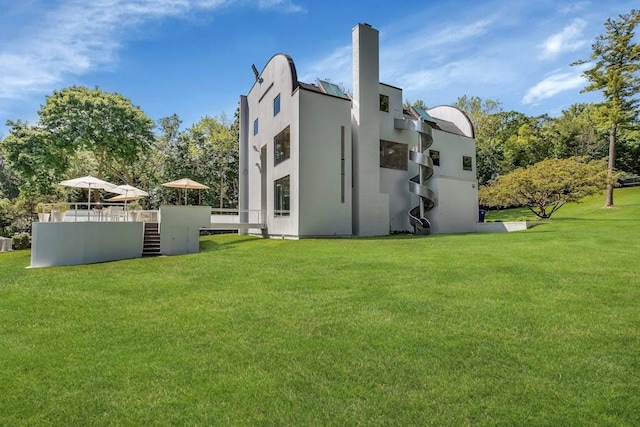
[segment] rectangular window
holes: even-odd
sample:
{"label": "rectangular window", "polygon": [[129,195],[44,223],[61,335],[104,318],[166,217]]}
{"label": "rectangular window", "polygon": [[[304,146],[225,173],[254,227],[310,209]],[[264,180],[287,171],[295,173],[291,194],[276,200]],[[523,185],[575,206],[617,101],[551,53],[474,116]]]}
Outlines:
{"label": "rectangular window", "polygon": [[257,135],[258,132],[259,122],[257,117],[254,121],[253,126],[253,132],[254,136]]}
{"label": "rectangular window", "polygon": [[341,203],[345,203],[345,127],[341,125]]}
{"label": "rectangular window", "polygon": [[278,94],[274,99],[273,103],[274,115],[275,117],[280,111],[280,94]]}
{"label": "rectangular window", "polygon": [[274,182],[274,217],[286,216],[290,216],[290,176],[288,175],[284,177],[279,179]]}
{"label": "rectangular window", "polygon": [[432,160],[432,162],[434,166],[440,166],[440,152],[436,150],[429,150],[429,155]]}
{"label": "rectangular window", "polygon": [[389,96],[381,94],[380,95],[380,111],[389,112]]}
{"label": "rectangular window", "polygon": [[470,171],[472,171],[472,157],[467,156],[463,156],[463,170]]}
{"label": "rectangular window", "polygon": [[398,143],[382,140],[380,140],[380,167],[407,171],[408,157],[408,146],[405,144]]}
{"label": "rectangular window", "polygon": [[275,135],[274,142],[274,166],[289,158],[290,156],[290,126],[288,126],[276,136]]}

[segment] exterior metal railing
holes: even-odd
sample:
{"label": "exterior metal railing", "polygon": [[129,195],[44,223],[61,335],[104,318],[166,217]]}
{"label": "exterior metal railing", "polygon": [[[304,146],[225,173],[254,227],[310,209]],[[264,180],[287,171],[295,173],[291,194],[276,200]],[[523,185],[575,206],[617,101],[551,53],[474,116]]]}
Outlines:
{"label": "exterior metal railing", "polygon": [[[121,203],[92,203],[89,210],[89,204],[80,202],[78,203],[48,203],[40,205],[37,212],[40,222],[100,222],[127,221],[158,222],[158,210],[130,210]],[[66,205],[70,208],[61,210],[60,205]]]}
{"label": "exterior metal railing", "polygon": [[409,191],[419,197],[419,205],[412,208],[409,212],[409,217],[410,223],[414,228],[414,234],[429,235],[430,233],[431,224],[424,214],[435,206],[435,196],[433,191],[426,184],[433,174],[433,163],[428,151],[429,147],[433,144],[432,132],[430,126],[422,121],[396,118],[393,123],[396,129],[403,130],[416,131],[419,137],[418,144],[418,151],[409,151],[409,159],[418,165],[419,169],[418,175],[414,176],[409,179]]}
{"label": "exterior metal railing", "polygon": [[244,225],[248,224],[258,226],[258,225],[263,226],[266,222],[266,218],[264,210],[246,209],[224,208],[211,208],[212,219],[211,220],[212,224],[235,224]]}

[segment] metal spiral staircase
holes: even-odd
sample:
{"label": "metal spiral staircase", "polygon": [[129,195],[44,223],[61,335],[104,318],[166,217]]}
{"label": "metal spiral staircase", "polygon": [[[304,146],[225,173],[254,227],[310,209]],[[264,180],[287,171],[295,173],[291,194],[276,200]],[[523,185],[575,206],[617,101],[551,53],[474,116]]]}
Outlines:
{"label": "metal spiral staircase", "polygon": [[396,129],[416,131],[419,137],[418,151],[409,151],[409,159],[419,165],[419,174],[409,179],[409,191],[419,196],[419,205],[413,208],[409,212],[409,217],[410,223],[414,228],[414,234],[425,235],[430,234],[431,225],[424,214],[435,206],[435,197],[434,192],[425,184],[433,176],[433,164],[431,158],[428,153],[428,149],[433,143],[431,127],[423,121],[407,119],[394,119],[394,126]]}

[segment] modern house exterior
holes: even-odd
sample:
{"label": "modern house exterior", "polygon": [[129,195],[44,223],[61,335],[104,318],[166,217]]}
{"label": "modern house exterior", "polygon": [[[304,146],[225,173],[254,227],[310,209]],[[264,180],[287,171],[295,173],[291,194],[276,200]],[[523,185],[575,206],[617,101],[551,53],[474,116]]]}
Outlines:
{"label": "modern house exterior", "polygon": [[262,211],[266,229],[249,229],[248,233],[289,238],[324,236],[376,236],[399,232],[413,232],[417,234],[475,232],[478,218],[478,208],[474,130],[468,116],[453,107],[442,106],[426,110],[412,107],[409,111],[403,109],[402,89],[379,81],[379,32],[367,24],[359,24],[353,30],[353,95],[347,94],[338,86],[326,81],[309,84],[298,81],[295,64],[288,55],[275,54],[260,73],[254,68],[257,80],[247,95],[240,98],[240,223],[244,211]]}

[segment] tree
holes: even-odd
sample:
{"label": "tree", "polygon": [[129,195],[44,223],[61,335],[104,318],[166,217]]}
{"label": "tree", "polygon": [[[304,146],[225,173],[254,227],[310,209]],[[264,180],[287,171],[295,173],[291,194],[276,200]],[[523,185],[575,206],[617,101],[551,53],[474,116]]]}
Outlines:
{"label": "tree", "polygon": [[117,165],[134,163],[141,152],[148,148],[154,140],[153,132],[154,122],[138,107],[133,105],[130,100],[117,93],[106,93],[97,88],[91,89],[84,87],[73,86],[56,92],[47,97],[45,105],[39,111],[39,124],[46,133],[49,140],[55,145],[72,151],[86,150],[92,153],[98,164],[98,177],[103,178],[108,171],[122,179],[122,174]]}
{"label": "tree", "polygon": [[475,96],[470,96],[465,95],[458,98],[453,106],[466,113],[472,122],[474,126],[476,145],[477,169],[478,180],[481,184],[486,182],[500,173],[503,160],[503,147],[504,141],[496,138],[497,135],[503,123],[503,110],[500,100],[485,99]]}
{"label": "tree", "polygon": [[[16,198],[19,193],[20,179],[16,173],[11,169],[5,160],[3,155],[0,150],[0,198],[7,197],[5,198],[11,199]],[[2,146],[2,142],[0,142],[0,147]]]}
{"label": "tree", "polygon": [[[205,116],[198,122],[180,134],[177,142],[169,147],[170,155],[166,158],[165,168],[167,177],[185,176],[206,184],[211,188],[203,193],[203,202],[215,206],[232,208],[237,206],[238,183],[238,141],[233,124],[227,124],[225,117],[217,118]],[[188,197],[198,197],[198,193],[194,193]]]}
{"label": "tree", "polygon": [[22,180],[21,192],[31,194],[48,194],[52,189],[52,185],[60,180],[63,173],[68,168],[68,156],[65,149],[47,140],[47,134],[40,126],[31,126],[27,123],[19,120],[15,122],[9,120],[7,124],[11,128],[8,136],[0,142],[3,155],[12,171],[18,174]]}
{"label": "tree", "polygon": [[489,185],[481,187],[479,191],[479,200],[482,205],[490,207],[525,206],[539,218],[548,218],[567,202],[576,202],[588,195],[594,194],[606,187],[607,177],[607,170],[604,160],[596,161],[588,161],[584,158],[573,157],[566,159],[547,159],[525,168],[519,168],[490,182]]}
{"label": "tree", "polygon": [[637,121],[639,100],[637,94],[640,90],[640,77],[638,73],[640,66],[640,45],[634,42],[635,29],[640,20],[640,11],[633,10],[629,13],[622,15],[616,21],[610,18],[604,23],[606,32],[598,36],[592,47],[590,58],[594,63],[585,60],[577,61],[571,65],[593,65],[584,71],[583,76],[590,82],[581,92],[602,91],[604,100],[599,106],[598,110],[599,116],[609,125],[609,146],[608,167],[609,183],[607,187],[605,199],[605,208],[614,206],[613,193],[613,177],[615,173],[616,145],[619,128],[632,126]]}
{"label": "tree", "polygon": [[137,159],[153,142],[153,122],[142,110],[120,94],[108,93],[99,90],[73,86],[53,93],[46,98],[46,102],[38,112],[39,120],[34,126],[22,121],[7,121],[10,131],[9,136],[0,142],[0,148],[12,171],[20,176],[23,182],[19,191],[24,195],[51,194],[55,185],[70,172],[82,174],[95,174],[101,178],[127,181],[127,172]]}
{"label": "tree", "polygon": [[428,108],[425,102],[424,101],[419,99],[412,103],[411,103],[407,98],[403,104],[403,108],[406,110],[410,110],[412,106],[413,107],[422,109],[427,110]]}
{"label": "tree", "polygon": [[600,130],[594,116],[595,110],[593,104],[574,104],[562,111],[561,116],[551,119],[541,127],[541,137],[546,145],[550,147],[554,157],[565,158],[576,156],[585,156],[591,159],[600,159],[606,156],[606,149],[600,137]]}

